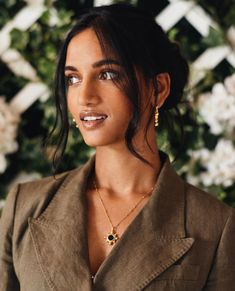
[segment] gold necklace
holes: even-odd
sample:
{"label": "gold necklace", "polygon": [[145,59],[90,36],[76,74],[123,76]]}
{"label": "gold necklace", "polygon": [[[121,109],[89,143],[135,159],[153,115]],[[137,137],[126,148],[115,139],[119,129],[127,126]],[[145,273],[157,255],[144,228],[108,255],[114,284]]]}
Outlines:
{"label": "gold necklace", "polygon": [[103,238],[105,238],[107,243],[112,246],[114,244],[118,241],[119,237],[118,232],[117,234],[117,229],[120,224],[134,211],[144,198],[151,194],[151,191],[152,193],[154,187],[151,188],[151,190],[141,197],[141,198],[137,203],[124,217],[116,226],[114,226],[111,220],[107,210],[104,204],[104,202],[96,185],[95,179],[94,178],[93,182],[95,189],[101,202],[107,217],[111,226],[111,231]]}

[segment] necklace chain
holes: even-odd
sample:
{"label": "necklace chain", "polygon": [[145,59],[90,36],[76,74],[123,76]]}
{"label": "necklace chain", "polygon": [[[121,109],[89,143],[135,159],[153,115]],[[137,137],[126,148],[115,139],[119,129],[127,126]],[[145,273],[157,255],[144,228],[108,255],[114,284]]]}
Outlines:
{"label": "necklace chain", "polygon": [[104,210],[111,226],[112,227],[111,232],[107,237],[104,237],[109,244],[112,245],[119,239],[119,237],[116,231],[119,225],[135,210],[145,197],[149,196],[152,192],[154,187],[151,188],[151,190],[141,197],[141,198],[133,208],[126,214],[116,226],[114,226],[112,222],[109,214],[106,208],[103,200],[97,186],[94,177],[93,182],[94,186],[100,200],[102,204]]}

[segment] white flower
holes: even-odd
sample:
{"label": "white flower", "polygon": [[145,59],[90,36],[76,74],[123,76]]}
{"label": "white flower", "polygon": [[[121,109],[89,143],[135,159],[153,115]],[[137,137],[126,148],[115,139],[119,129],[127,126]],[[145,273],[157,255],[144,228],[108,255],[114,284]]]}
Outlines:
{"label": "white flower", "polygon": [[220,134],[224,132],[230,137],[235,137],[235,117],[234,119],[235,113],[235,74],[227,78],[226,77],[224,84],[218,83],[214,85],[211,93],[205,93],[200,95],[198,99],[198,107],[199,113],[202,117],[205,122],[210,126],[210,132],[216,135]]}
{"label": "white flower", "polygon": [[188,152],[191,157],[193,161],[199,161],[200,163],[206,170],[199,174],[198,174],[196,179],[194,179],[191,173],[188,173],[187,181],[197,184],[201,183],[200,182],[206,186],[217,185],[222,185],[225,187],[231,186],[235,181],[235,149],[233,143],[229,140],[221,139],[217,144],[213,152],[208,150],[209,149],[204,149],[196,151],[190,151]]}
{"label": "white flower", "polygon": [[6,162],[5,155],[11,153],[15,152],[18,148],[18,145],[15,139],[16,139],[17,133],[18,124],[20,120],[20,118],[19,114],[12,109],[5,101],[2,96],[1,98],[0,96],[0,173],[4,172],[6,168]]}

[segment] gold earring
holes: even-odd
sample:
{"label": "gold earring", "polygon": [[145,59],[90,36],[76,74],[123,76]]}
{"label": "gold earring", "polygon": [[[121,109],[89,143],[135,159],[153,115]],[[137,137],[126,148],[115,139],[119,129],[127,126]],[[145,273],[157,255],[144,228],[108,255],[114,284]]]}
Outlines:
{"label": "gold earring", "polygon": [[159,115],[158,106],[156,106],[155,113],[155,127],[158,127],[159,123],[158,122]]}
{"label": "gold earring", "polygon": [[72,121],[76,124],[76,128],[78,128],[78,125],[76,123],[76,119],[74,117]]}

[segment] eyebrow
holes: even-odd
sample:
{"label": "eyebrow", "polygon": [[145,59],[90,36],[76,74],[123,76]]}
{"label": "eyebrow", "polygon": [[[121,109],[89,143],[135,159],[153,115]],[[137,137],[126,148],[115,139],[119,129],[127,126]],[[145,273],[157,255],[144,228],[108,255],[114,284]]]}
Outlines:
{"label": "eyebrow", "polygon": [[[118,60],[108,59],[103,59],[101,60],[96,62],[92,64],[93,69],[94,68],[97,68],[101,66],[106,65],[114,64],[120,66],[121,66],[120,62],[116,61]],[[72,66],[65,66],[65,71],[69,70],[70,71],[78,71],[76,67]]]}

